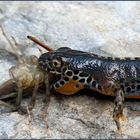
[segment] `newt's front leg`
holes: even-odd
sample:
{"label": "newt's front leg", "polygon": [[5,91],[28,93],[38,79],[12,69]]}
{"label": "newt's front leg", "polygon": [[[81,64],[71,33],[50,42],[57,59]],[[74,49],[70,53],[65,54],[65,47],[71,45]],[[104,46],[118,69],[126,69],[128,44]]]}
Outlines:
{"label": "newt's front leg", "polygon": [[124,103],[124,94],[122,90],[120,89],[118,89],[115,94],[116,95],[115,100],[115,107],[113,113],[113,118],[117,126],[117,128],[120,134],[122,132],[120,123],[120,119],[123,119],[124,117],[123,113]]}

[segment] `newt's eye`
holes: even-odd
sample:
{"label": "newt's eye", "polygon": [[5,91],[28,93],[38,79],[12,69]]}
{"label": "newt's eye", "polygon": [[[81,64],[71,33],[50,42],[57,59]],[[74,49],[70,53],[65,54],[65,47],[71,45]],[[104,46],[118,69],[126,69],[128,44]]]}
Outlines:
{"label": "newt's eye", "polygon": [[60,68],[61,66],[61,61],[60,61],[56,59],[55,59],[53,60],[52,61],[52,66],[56,68]]}

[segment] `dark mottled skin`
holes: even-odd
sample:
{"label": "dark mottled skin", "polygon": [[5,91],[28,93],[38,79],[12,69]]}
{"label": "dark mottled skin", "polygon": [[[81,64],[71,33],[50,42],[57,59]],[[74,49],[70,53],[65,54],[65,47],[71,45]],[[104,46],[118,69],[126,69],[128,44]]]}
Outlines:
{"label": "dark mottled skin", "polygon": [[[40,68],[41,68],[49,73],[53,73],[57,75],[60,75],[60,79],[51,85],[51,87],[60,93],[64,94],[69,95],[73,94],[80,90],[84,88],[88,88],[92,90],[97,91],[101,93],[106,95],[115,96],[115,104],[113,112],[113,118],[119,132],[122,132],[120,121],[120,119],[124,118],[123,112],[124,104],[124,99],[125,97],[130,98],[135,98],[140,99],[140,60],[139,58],[135,59],[130,58],[124,59],[118,58],[104,57],[89,53],[71,49],[66,47],[62,47],[64,48],[59,48],[58,50],[42,54],[38,60]],[[64,77],[69,79],[64,81]],[[78,71],[78,74],[76,74],[76,71]]]}
{"label": "dark mottled skin", "polygon": [[[121,87],[124,92],[125,97],[130,96],[137,96],[139,99],[140,95],[140,90],[138,87],[140,83],[140,59],[136,59],[132,60],[128,58],[126,59],[114,58],[114,59],[110,57],[104,57],[89,53],[81,51],[75,50],[70,49],[70,48],[65,47],[57,50],[56,51],[48,52],[40,56],[39,61],[44,61],[44,64],[48,58],[51,59],[57,58],[61,60],[63,64],[63,61],[68,63],[68,67],[73,70],[79,70],[87,73],[94,77],[97,82],[99,82],[102,87],[104,87],[104,90],[107,86],[113,85],[115,85],[116,88],[120,88]],[[105,93],[105,92],[102,94],[113,95],[113,91],[110,93]],[[131,89],[131,91],[128,89],[125,88],[130,87]],[[133,88],[132,90],[132,86],[136,86]],[[44,65],[43,67],[45,68],[46,66]]]}

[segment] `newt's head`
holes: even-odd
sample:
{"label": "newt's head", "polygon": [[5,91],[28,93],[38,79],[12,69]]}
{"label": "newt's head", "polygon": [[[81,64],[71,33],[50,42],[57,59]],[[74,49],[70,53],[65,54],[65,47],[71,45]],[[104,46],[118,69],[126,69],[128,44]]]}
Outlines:
{"label": "newt's head", "polygon": [[60,74],[65,73],[65,72],[70,70],[74,72],[75,71],[82,71],[89,73],[90,69],[89,67],[92,61],[92,63],[94,63],[93,58],[89,57],[93,54],[89,54],[89,53],[77,50],[74,50],[67,47],[62,47],[58,49],[57,50],[45,53],[40,56],[38,60],[39,66],[44,70],[48,72],[56,74]]}
{"label": "newt's head", "polygon": [[63,47],[61,48],[60,48],[55,51],[48,52],[41,55],[38,60],[39,64],[40,67],[44,70],[51,73],[60,74],[62,71],[64,67],[68,67],[68,63],[66,60],[65,62],[64,55],[68,50],[72,50],[71,49],[67,47]]}

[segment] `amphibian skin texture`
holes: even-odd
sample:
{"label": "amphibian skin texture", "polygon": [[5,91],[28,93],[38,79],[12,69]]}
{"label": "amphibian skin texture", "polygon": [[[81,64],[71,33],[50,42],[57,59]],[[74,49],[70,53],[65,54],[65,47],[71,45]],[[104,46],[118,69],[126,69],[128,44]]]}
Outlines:
{"label": "amphibian skin texture", "polygon": [[63,47],[53,51],[42,54],[39,58],[38,63],[39,61],[39,66],[45,71],[56,74],[56,75],[60,75],[61,78],[56,82],[51,85],[52,88],[58,92],[66,95],[70,95],[75,93],[80,90],[86,88],[90,89],[94,91],[97,91],[105,95],[115,96],[115,106],[113,114],[113,117],[117,125],[118,130],[121,130],[119,119],[123,117],[123,110],[124,98],[139,98],[140,100],[140,59],[138,58],[116,58],[99,56],[95,54],[76,50],[73,50],[67,47]]}

